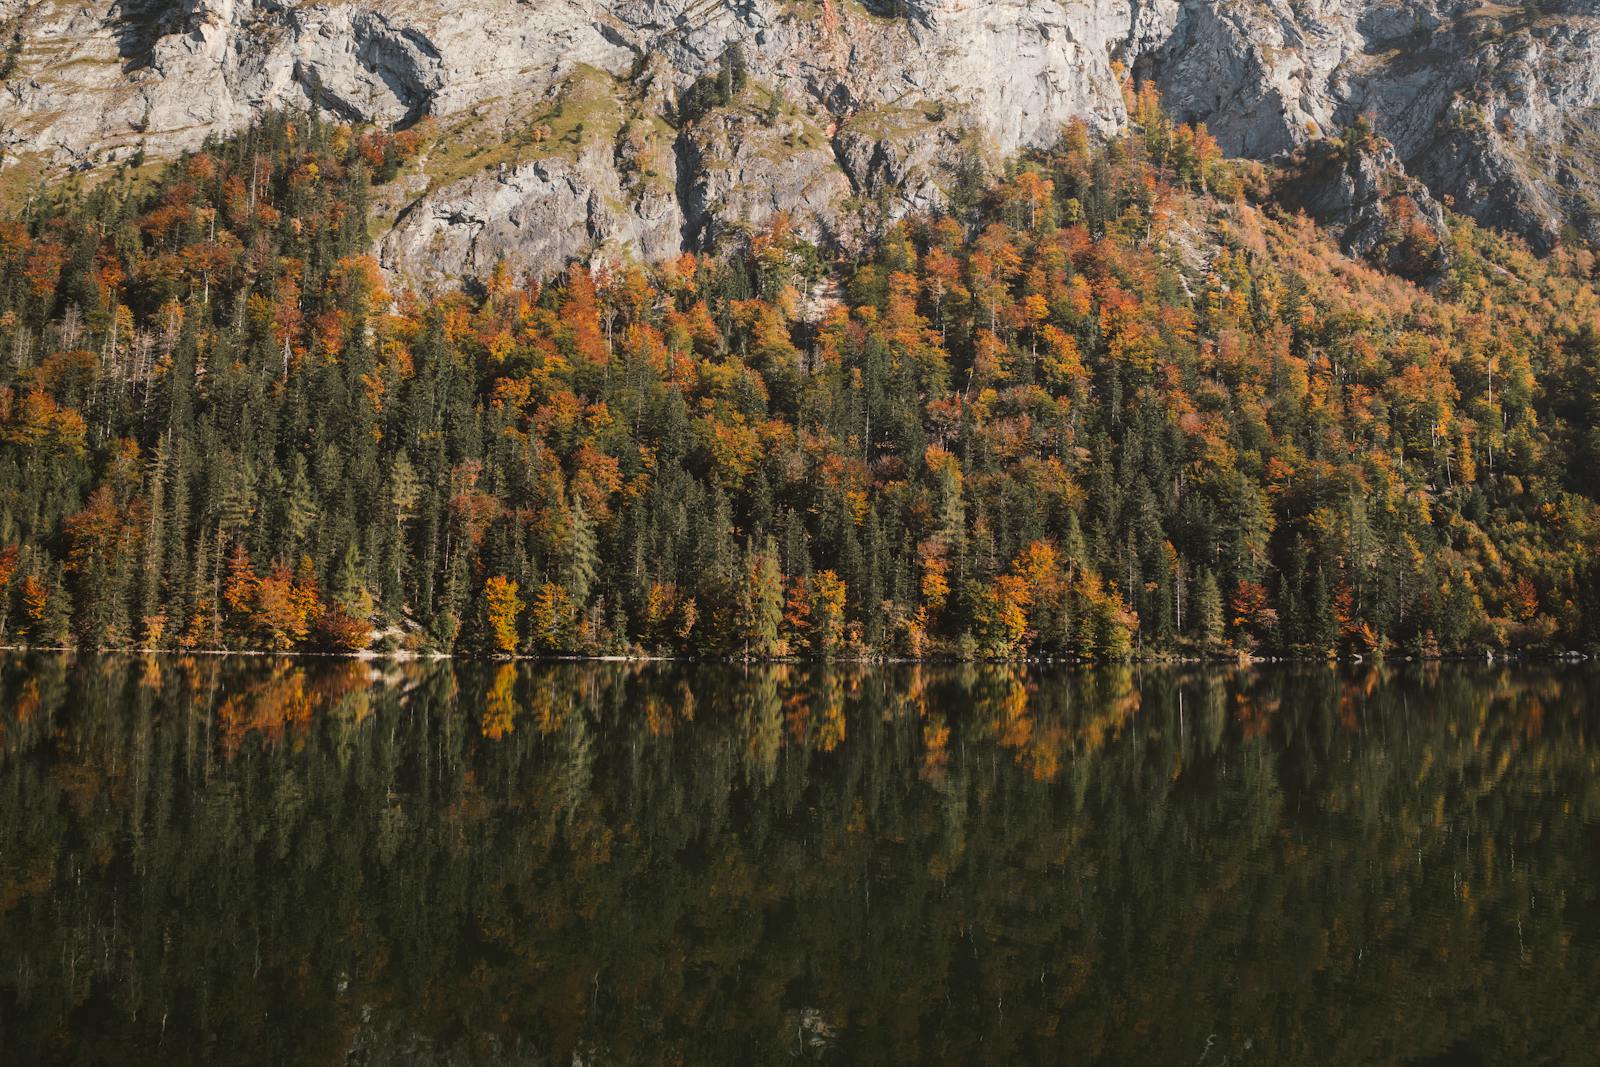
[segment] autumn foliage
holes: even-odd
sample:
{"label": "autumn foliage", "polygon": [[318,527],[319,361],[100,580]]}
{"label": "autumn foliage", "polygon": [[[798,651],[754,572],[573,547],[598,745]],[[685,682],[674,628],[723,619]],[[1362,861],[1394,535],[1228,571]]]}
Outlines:
{"label": "autumn foliage", "polygon": [[89,194],[36,202],[0,238],[0,486],[0,632],[35,642],[355,651],[366,648],[515,653],[1116,658],[1142,652],[1443,653],[1571,647],[1600,640],[1600,313],[1593,253],[1567,250],[1540,261],[1514,243],[1455,219],[1433,291],[1343,257],[1313,223],[1272,206],[1270,173],[1225,161],[1204,129],[1171,122],[1152,93],[1129,88],[1130,132],[1105,144],[1073,125],[1053,150],[1022,157],[941,214],[883,222],[862,247],[819,246],[780,214],[717,249],[651,267],[610,260],[527,278],[503,263],[467,290],[418,295],[371,260],[365,203],[373,185],[408,166],[424,136],[349,129],[287,115],[176,163],[143,192],[111,182]]}

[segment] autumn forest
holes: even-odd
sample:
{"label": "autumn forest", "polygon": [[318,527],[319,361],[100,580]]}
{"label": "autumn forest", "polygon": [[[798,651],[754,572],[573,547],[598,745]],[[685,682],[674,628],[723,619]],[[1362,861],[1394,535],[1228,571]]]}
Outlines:
{"label": "autumn forest", "polygon": [[1330,233],[1277,205],[1271,169],[1222,159],[1205,131],[1171,123],[1146,93],[1126,136],[1099,144],[1080,126],[989,180],[976,166],[955,176],[948,213],[882,223],[864,249],[806,240],[782,215],[747,229],[717,252],[655,265],[574,265],[557,278],[518,277],[507,268],[451,293],[412,293],[370,258],[369,194],[407,166],[422,140],[284,114],[148,175],[40,192],[0,227],[0,643],[81,647],[777,657],[1122,658],[1137,655],[1437,656],[1559,652],[1600,643],[1600,278],[1593,253],[1560,249],[1548,258],[1454,216],[1443,239],[1417,228],[1396,199],[1388,248],[1439,266],[1407,278],[1342,254]]}

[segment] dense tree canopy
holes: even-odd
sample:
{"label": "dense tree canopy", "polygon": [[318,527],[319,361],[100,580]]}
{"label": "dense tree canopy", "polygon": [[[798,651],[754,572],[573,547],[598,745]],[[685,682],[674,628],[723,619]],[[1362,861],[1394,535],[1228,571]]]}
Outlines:
{"label": "dense tree canopy", "polygon": [[555,279],[516,278],[503,268],[465,290],[425,298],[397,287],[369,256],[368,190],[405,166],[418,140],[284,115],[172,165],[147,189],[110,182],[87,194],[40,196],[0,233],[0,636],[35,643],[189,648],[421,648],[480,652],[1123,656],[1133,651],[1260,649],[1311,654],[1555,649],[1600,639],[1600,309],[1589,252],[1535,259],[1508,241],[1457,220],[1431,291],[1341,256],[1325,232],[1270,207],[1270,176],[1222,162],[1205,130],[1170,124],[1146,95],[1129,134],[1102,146],[1074,127],[1054,150],[1018,160],[986,190],[957,190],[951,215],[897,221],[860,254],[823,253],[777,216],[715,256],[686,256],[658,267],[575,265]]}

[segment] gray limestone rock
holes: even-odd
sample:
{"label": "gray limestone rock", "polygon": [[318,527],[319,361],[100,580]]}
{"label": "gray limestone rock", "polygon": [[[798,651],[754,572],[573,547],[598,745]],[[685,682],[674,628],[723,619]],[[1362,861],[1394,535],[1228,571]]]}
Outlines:
{"label": "gray limestone rock", "polygon": [[[430,117],[445,138],[394,188],[378,228],[381,254],[393,270],[430,282],[479,273],[501,256],[538,271],[593,253],[657,256],[707,244],[783,210],[810,236],[840,236],[940,202],[955,162],[975,149],[993,160],[1024,146],[1048,144],[1073,117],[1107,133],[1126,121],[1118,69],[1155,82],[1178,118],[1205,122],[1228,153],[1279,161],[1366,116],[1394,148],[1381,170],[1412,174],[1440,201],[1547,248],[1557,241],[1600,239],[1600,0],[1543,0],[1533,9],[1460,0],[812,0],[98,0],[0,0],[0,39],[21,41],[0,90],[0,164],[45,170],[99,166],[145,151],[156,157],[196,148],[207,136],[238,131],[264,109],[318,107],[344,120],[401,128]],[[744,53],[750,82],[740,98],[685,122],[674,111],[681,96],[734,45]],[[541,110],[577,81],[604,86],[612,101],[583,123],[552,122]],[[558,127],[562,146],[483,144],[485,121],[515,138],[542,124]]]}
{"label": "gray limestone rock", "polygon": [[1284,164],[1285,177],[1274,193],[1287,208],[1303,210],[1337,233],[1344,252],[1369,259],[1394,272],[1423,282],[1437,279],[1447,265],[1445,250],[1447,227],[1443,209],[1422,184],[1405,173],[1390,143],[1369,130],[1364,122],[1338,140],[1322,139],[1302,147]]}
{"label": "gray limestone rock", "polygon": [[850,193],[850,183],[840,168],[827,133],[804,115],[784,112],[767,121],[742,107],[721,108],[688,125],[680,140],[681,187],[687,238],[694,246],[709,246],[735,228],[758,227],[779,212],[787,212],[800,234],[816,239]]}

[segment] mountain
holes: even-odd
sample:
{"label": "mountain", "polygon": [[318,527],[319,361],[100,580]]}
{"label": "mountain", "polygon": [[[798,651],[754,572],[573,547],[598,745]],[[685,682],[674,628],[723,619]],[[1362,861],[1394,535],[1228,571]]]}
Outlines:
{"label": "mountain", "polygon": [[0,641],[116,648],[1107,658],[1143,654],[1557,654],[1600,646],[1600,260],[1595,251],[1596,13],[1570,4],[1511,10],[1430,5],[885,0],[884,5],[661,2],[129,3],[6,3],[0,234]]}
{"label": "mountain", "polygon": [[485,277],[497,259],[543,272],[607,247],[658,260],[785,213],[809,237],[856,243],[891,219],[947,202],[966,168],[994,169],[1022,148],[1050,146],[1074,118],[1105,136],[1128,123],[1128,81],[1154,85],[1179,120],[1205,124],[1228,155],[1285,162],[1297,152],[1326,159],[1324,142],[1364,119],[1386,146],[1384,168],[1414,192],[1419,211],[1438,219],[1437,201],[1486,225],[1521,234],[1536,251],[1600,238],[1600,1],[1545,0],[1521,6],[1428,0],[871,0],[475,0],[469,4],[403,0],[318,4],[244,0],[0,1],[8,48],[0,65],[0,143],[12,198],[38,176],[166,157],[241,130],[272,109],[314,107],[343,120],[415,132],[420,150],[372,206],[376,243],[385,267],[421,285]]}

